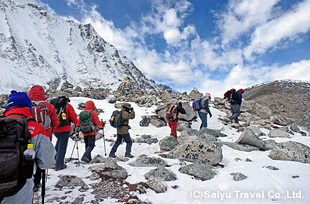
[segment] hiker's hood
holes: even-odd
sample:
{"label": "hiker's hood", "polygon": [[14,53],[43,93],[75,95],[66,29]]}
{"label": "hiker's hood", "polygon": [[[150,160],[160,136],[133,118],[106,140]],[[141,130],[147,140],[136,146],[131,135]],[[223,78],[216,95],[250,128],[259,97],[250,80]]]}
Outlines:
{"label": "hiker's hood", "polygon": [[46,99],[45,95],[44,90],[41,86],[37,85],[36,85],[32,87],[29,92],[28,95],[32,102],[33,101],[38,100],[43,101],[47,100]]}
{"label": "hiker's hood", "polygon": [[86,111],[95,110],[96,109],[95,105],[93,101],[87,101],[85,105],[85,109]]}

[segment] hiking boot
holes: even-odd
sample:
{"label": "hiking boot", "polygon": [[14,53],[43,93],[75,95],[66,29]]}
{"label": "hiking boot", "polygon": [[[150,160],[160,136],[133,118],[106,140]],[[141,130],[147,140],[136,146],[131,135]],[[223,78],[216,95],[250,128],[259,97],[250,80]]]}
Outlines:
{"label": "hiking boot", "polygon": [[109,157],[115,158],[118,157],[114,154],[109,154]]}
{"label": "hiking boot", "polygon": [[55,167],[56,172],[57,171],[67,168],[67,165],[65,163],[64,165],[59,167]]}
{"label": "hiking boot", "polygon": [[41,186],[40,182],[39,184],[35,184],[34,188],[33,189],[34,192],[38,192],[41,187]]}
{"label": "hiking boot", "polygon": [[126,154],[125,157],[131,158],[135,157],[134,156],[130,154]]}
{"label": "hiking boot", "polygon": [[90,159],[85,156],[84,156],[80,159],[86,163],[88,163],[92,160]]}

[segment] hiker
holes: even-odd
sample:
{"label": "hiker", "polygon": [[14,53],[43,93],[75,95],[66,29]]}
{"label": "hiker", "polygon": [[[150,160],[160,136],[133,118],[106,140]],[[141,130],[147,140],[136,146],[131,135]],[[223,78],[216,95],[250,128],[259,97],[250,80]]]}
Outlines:
{"label": "hiker", "polygon": [[[166,114],[167,122],[171,130],[170,133],[170,135],[175,137],[176,139],[177,137],[177,129],[178,117],[179,113],[186,114],[186,112],[184,108],[182,106],[182,102],[178,102],[174,105],[170,103],[167,104],[169,105],[166,111]],[[169,117],[167,116],[171,114],[173,115]]]}
{"label": "hiker", "polygon": [[[37,166],[41,169],[47,169],[51,167],[54,163],[55,159],[55,149],[50,140],[43,126],[33,120],[28,120],[28,127],[30,139],[30,143],[33,144],[33,148],[35,152],[35,159]],[[17,92],[13,90],[10,95],[8,99],[6,108],[3,114],[6,118],[30,118],[31,116],[32,103],[30,99],[25,92]],[[4,197],[1,204],[8,204],[15,203],[24,204],[28,204],[33,202],[33,191],[34,183],[32,179],[33,169],[36,167],[32,167],[30,173],[30,177],[22,178],[26,181],[21,181],[22,187],[18,192],[11,196]],[[21,172],[26,172],[28,169],[22,169]]]}
{"label": "hiker", "polygon": [[242,95],[244,92],[244,90],[242,89],[240,89],[236,92],[235,92],[233,96],[232,95],[233,101],[231,104],[231,111],[232,115],[229,118],[231,122],[234,121],[235,123],[239,123],[238,116],[239,118],[240,113],[240,109],[242,101]]}
{"label": "hiker", "polygon": [[126,146],[125,157],[133,158],[134,157],[131,153],[132,141],[129,132],[130,127],[129,124],[129,119],[134,119],[135,117],[135,113],[133,109],[129,103],[125,103],[122,105],[121,112],[121,119],[122,123],[121,127],[117,128],[117,139],[110,152],[109,156],[115,158],[116,156],[115,154],[119,145],[121,144],[123,138],[126,143]]}
{"label": "hiker", "polygon": [[[82,111],[79,116],[78,121],[78,127],[82,133],[84,137],[85,147],[85,152],[82,157],[81,160],[87,163],[89,163],[91,160],[91,151],[94,149],[95,145],[95,139],[97,132],[97,127],[99,128],[103,128],[104,124],[104,122],[103,121],[99,121],[98,114],[97,114],[95,105],[93,101],[90,100],[85,103],[85,111]],[[80,126],[82,125],[81,121],[83,117],[82,116],[82,112],[83,112],[87,111],[87,117],[91,116],[90,117],[89,125],[91,125],[91,127],[90,128],[86,127],[88,130],[89,131],[83,131],[82,127]],[[88,118],[85,119],[88,120]]]}
{"label": "hiker", "polygon": [[67,168],[67,166],[64,162],[64,160],[67,148],[68,140],[70,136],[71,127],[71,123],[72,123],[77,126],[78,124],[77,119],[77,115],[75,112],[74,108],[69,104],[70,100],[69,98],[69,94],[65,92],[63,92],[58,98],[54,99],[51,100],[51,102],[54,106],[58,115],[58,118],[60,122],[60,125],[54,129],[54,135],[55,135],[57,139],[55,147],[57,153],[56,156],[56,163],[55,170],[58,171]]}
{"label": "hiker", "polygon": [[198,110],[198,114],[201,120],[201,122],[200,129],[205,128],[207,128],[207,117],[209,113],[210,118],[212,117],[211,110],[210,112],[209,105],[209,100],[211,100],[211,94],[209,93],[205,93],[201,99],[200,103],[201,107],[201,108],[202,109]]}
{"label": "hiker", "polygon": [[[28,95],[31,100],[33,105],[32,108],[32,113],[35,111],[38,115],[42,114],[41,111],[47,111],[43,113],[46,114],[48,118],[46,120],[50,120],[48,121],[43,121],[44,124],[48,123],[47,124],[45,128],[48,137],[52,140],[52,133],[54,128],[58,127],[59,123],[58,117],[55,110],[54,106],[50,103],[46,101],[45,93],[43,87],[42,87],[38,85],[34,85],[30,90],[28,94]],[[35,184],[34,188],[34,192],[37,192],[41,186],[42,170],[37,166],[36,174],[34,176],[34,184]],[[41,102],[45,104],[45,108],[44,105],[40,112],[39,110],[39,106],[41,105]],[[33,113],[32,116],[35,119],[40,116],[33,116]],[[37,104],[38,108],[36,109],[33,107]],[[40,120],[44,120],[43,118],[38,119]],[[38,120],[36,121],[39,122]]]}

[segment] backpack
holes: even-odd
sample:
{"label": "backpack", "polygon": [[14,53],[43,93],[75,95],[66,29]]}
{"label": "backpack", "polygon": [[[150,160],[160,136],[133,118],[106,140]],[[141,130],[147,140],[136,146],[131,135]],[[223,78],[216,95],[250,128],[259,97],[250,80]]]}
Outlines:
{"label": "backpack", "polygon": [[122,125],[122,111],[117,110],[113,111],[113,112],[109,121],[110,125],[115,128],[120,128]]}
{"label": "backpack", "polygon": [[224,98],[227,98],[227,101],[232,104],[234,104],[236,100],[236,90],[234,89],[230,89],[232,90],[228,90],[224,95]]}
{"label": "backpack", "polygon": [[68,99],[61,97],[59,98],[55,98],[50,101],[50,103],[54,105],[56,112],[57,115],[60,122],[59,127],[66,126],[71,124],[71,122],[66,115],[66,110]]}
{"label": "backpack", "polygon": [[44,101],[32,101],[32,107],[31,114],[33,119],[35,119],[35,121],[42,125],[45,129],[46,130],[50,127],[51,121],[51,119],[49,115],[49,111],[47,106]]}
{"label": "backpack", "polygon": [[79,113],[80,123],[80,131],[83,133],[88,134],[94,131],[96,127],[95,126],[92,121],[92,114],[91,114],[93,110],[91,111],[81,111],[80,115]]}
{"label": "backpack", "polygon": [[15,194],[23,187],[25,183],[27,178],[31,178],[33,173],[34,160],[26,161],[24,157],[24,152],[27,148],[30,137],[28,133],[28,120],[35,120],[31,118],[10,118],[0,117],[0,193],[1,197],[11,196]]}
{"label": "backpack", "polygon": [[202,109],[203,107],[201,104],[201,102],[202,98],[198,98],[194,100],[192,104],[192,106],[193,110],[198,111]]}
{"label": "backpack", "polygon": [[177,109],[178,105],[171,105],[167,108],[166,113],[166,119],[170,121],[176,121],[177,119]]}

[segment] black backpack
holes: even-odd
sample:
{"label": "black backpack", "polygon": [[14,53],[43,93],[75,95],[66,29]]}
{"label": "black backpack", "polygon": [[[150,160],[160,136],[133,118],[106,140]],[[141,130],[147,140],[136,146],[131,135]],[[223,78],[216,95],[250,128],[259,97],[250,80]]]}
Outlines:
{"label": "black backpack", "polygon": [[0,119],[0,199],[4,197],[11,196],[15,194],[23,187],[25,183],[27,178],[31,178],[33,173],[34,160],[26,161],[24,157],[24,152],[27,148],[30,137],[28,133],[28,120],[35,120],[31,118],[6,118],[2,116]]}
{"label": "black backpack", "polygon": [[50,101],[51,104],[54,105],[56,112],[57,115],[60,122],[59,127],[70,125],[71,125],[71,121],[69,119],[66,114],[66,109],[68,101],[68,99],[64,97],[58,97],[60,98],[55,98]]}

